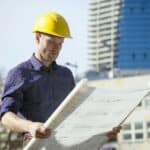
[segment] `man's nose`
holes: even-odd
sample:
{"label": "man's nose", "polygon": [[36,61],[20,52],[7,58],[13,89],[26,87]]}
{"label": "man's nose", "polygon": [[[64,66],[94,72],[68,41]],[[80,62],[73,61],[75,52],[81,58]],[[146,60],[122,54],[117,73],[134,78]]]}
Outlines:
{"label": "man's nose", "polygon": [[54,45],[53,43],[53,49],[55,50],[59,50],[60,49],[60,45],[55,43]]}

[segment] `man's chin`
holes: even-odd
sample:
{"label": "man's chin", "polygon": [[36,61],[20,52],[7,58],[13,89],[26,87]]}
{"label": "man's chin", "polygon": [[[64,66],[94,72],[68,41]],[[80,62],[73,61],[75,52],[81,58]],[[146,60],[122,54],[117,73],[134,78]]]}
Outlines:
{"label": "man's chin", "polygon": [[57,59],[55,58],[49,58],[48,61],[53,62]]}
{"label": "man's chin", "polygon": [[52,57],[51,59],[52,61],[56,61],[57,57]]}

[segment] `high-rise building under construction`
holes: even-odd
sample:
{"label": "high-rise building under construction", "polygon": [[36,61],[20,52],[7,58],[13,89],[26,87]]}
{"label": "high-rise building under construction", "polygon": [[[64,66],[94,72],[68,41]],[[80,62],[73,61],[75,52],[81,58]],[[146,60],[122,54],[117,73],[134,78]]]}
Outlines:
{"label": "high-rise building under construction", "polygon": [[88,63],[89,69],[96,72],[100,72],[104,71],[113,72],[114,70],[126,72],[145,71],[150,70],[150,0],[89,0],[89,8],[88,31]]}

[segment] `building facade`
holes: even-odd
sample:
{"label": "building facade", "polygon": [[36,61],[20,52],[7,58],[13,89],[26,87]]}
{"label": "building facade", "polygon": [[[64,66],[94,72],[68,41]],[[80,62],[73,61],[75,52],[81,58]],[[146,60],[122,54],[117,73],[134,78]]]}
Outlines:
{"label": "building facade", "polygon": [[105,71],[112,72],[116,71],[121,72],[125,72],[128,74],[131,72],[139,72],[137,71],[145,72],[149,71],[150,65],[150,6],[150,0],[92,0],[89,2],[89,6],[88,35],[88,62],[89,70],[92,70],[96,72],[101,72]]}
{"label": "building facade", "polygon": [[150,96],[149,96],[145,98],[145,99],[132,115],[127,119],[123,126],[121,133],[118,138],[118,150],[135,150],[133,149],[140,150],[149,150],[150,144],[150,108]]}
{"label": "building facade", "polygon": [[[135,110],[127,119],[122,125],[123,127],[119,135],[118,136],[118,140],[115,142],[108,143],[100,150],[149,150],[150,146],[150,94],[144,97],[144,98]],[[89,81],[89,86],[94,87],[102,88],[103,89],[118,90],[122,89],[124,91],[133,89],[131,90],[149,89],[150,83],[150,75],[140,75],[142,76],[126,77],[115,79],[109,79],[101,80]]]}

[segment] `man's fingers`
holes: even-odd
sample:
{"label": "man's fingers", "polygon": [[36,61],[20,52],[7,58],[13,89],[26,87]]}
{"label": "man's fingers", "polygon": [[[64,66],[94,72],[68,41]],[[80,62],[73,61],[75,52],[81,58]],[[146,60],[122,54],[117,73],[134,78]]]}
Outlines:
{"label": "man's fingers", "polygon": [[51,132],[51,130],[43,127],[41,127],[40,129],[39,127],[39,131],[38,129],[36,133],[36,138],[48,138],[50,136]]}
{"label": "man's fingers", "polygon": [[48,138],[49,136],[50,135],[46,134],[37,133],[36,136],[36,138],[42,138],[43,139],[44,138]]}
{"label": "man's fingers", "polygon": [[48,138],[50,136],[51,132],[52,131],[48,128],[45,128],[43,124],[43,123],[38,122],[34,122],[30,124],[32,125],[29,126],[29,132],[33,137],[40,138]]}
{"label": "man's fingers", "polygon": [[110,139],[116,138],[118,133],[119,133],[122,127],[120,126],[116,127],[114,127],[111,131],[107,132],[106,136],[107,135]]}
{"label": "man's fingers", "polygon": [[41,127],[40,129],[40,133],[44,135],[50,135],[51,134],[51,130],[49,128]]}
{"label": "man's fingers", "polygon": [[122,127],[120,126],[116,127],[114,127],[112,131],[115,133],[121,132],[120,131]]}

